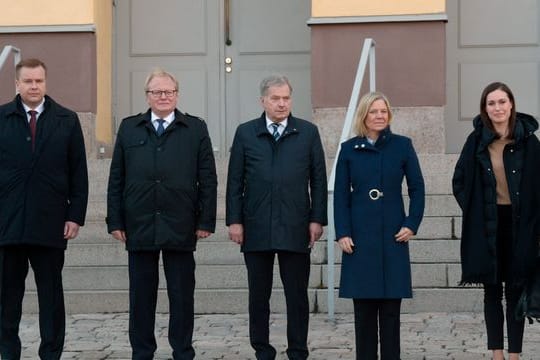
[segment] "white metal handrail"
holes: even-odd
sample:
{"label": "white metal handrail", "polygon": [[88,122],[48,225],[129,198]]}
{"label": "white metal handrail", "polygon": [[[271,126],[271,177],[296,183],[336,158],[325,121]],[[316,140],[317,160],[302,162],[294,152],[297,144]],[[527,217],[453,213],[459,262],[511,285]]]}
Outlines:
{"label": "white metal handrail", "polygon": [[11,45],[5,45],[0,55],[0,70],[2,69],[10,54],[13,53],[14,55],[14,65],[16,66],[21,60],[21,50],[18,48]]}
{"label": "white metal handrail", "polygon": [[335,237],[333,200],[334,194],[334,185],[337,160],[341,149],[340,144],[350,137],[352,126],[359,100],[361,88],[365,71],[369,60],[369,85],[370,91],[375,91],[376,87],[375,70],[375,41],[370,38],[366,38],[364,42],[349,103],[347,110],[343,127],[328,183],[328,211],[327,242],[327,270],[328,296],[327,300],[328,304],[328,315],[329,319],[334,320],[335,312],[335,301],[334,297],[335,285],[334,276],[335,256],[334,245]]}

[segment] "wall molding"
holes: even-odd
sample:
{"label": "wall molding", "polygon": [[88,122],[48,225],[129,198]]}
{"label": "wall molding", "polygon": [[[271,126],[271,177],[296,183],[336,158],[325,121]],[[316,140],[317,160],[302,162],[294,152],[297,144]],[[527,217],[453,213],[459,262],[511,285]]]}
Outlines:
{"label": "wall molding", "polygon": [[343,17],[313,17],[307,20],[307,24],[310,25],[339,24],[358,23],[373,23],[406,22],[411,22],[448,21],[448,16],[445,14],[413,14],[411,15],[399,15],[377,16],[365,16]]}
{"label": "wall molding", "polygon": [[62,32],[96,32],[96,24],[77,24],[75,25],[47,25],[25,26],[0,26],[0,33],[39,33]]}

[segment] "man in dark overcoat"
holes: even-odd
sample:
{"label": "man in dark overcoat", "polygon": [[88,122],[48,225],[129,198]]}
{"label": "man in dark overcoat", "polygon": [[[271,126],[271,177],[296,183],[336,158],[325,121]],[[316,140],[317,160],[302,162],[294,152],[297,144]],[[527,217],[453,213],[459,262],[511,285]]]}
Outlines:
{"label": "man in dark overcoat", "polygon": [[62,281],[62,272],[67,241],[75,238],[85,219],[88,196],[88,181],[86,157],[83,135],[78,117],[76,113],[58,104],[46,94],[46,65],[38,59],[25,59],[16,65],[16,86],[18,94],[13,101],[0,107],[0,256],[1,262],[0,351],[1,359],[19,359],[21,355],[21,343],[18,332],[22,311],[22,303],[25,290],[25,280],[30,264],[34,273],[39,305],[39,319],[41,342],[39,348],[40,359],[60,359],[65,338],[65,314]]}
{"label": "man in dark overcoat", "polygon": [[133,359],[152,359],[157,346],[154,334],[155,316],[159,278],[159,260],[161,252],[166,280],[170,314],[168,339],[173,351],[173,359],[193,359],[195,354],[192,344],[194,317],[195,264],[194,253],[198,239],[207,237],[215,230],[217,180],[213,150],[206,124],[199,118],[183,113],[176,109],[178,98],[178,82],[173,75],[158,68],[148,76],[145,86],[146,99],[150,107],[147,112],[124,119],[119,128],[111,164],[108,191],[108,229],[114,238],[124,243],[128,251],[130,290],[129,338],[133,351]]}
{"label": "man in dark overcoat", "polygon": [[281,279],[283,283],[287,307],[287,331],[288,345],[287,354],[290,359],[306,359],[308,355],[307,343],[309,312],[309,307],[307,290],[310,270],[310,250],[323,233],[322,226],[327,225],[327,184],[324,154],[318,130],[314,124],[291,115],[292,88],[286,76],[276,75],[264,78],[260,85],[261,101],[264,112],[261,117],[242,124],[237,128],[230,155],[226,196],[226,222],[229,227],[229,238],[241,246],[248,273],[249,299],[249,330],[251,344],[255,351],[257,359],[275,359],[276,350],[269,342],[269,304],[272,288],[274,257],[278,256]]}

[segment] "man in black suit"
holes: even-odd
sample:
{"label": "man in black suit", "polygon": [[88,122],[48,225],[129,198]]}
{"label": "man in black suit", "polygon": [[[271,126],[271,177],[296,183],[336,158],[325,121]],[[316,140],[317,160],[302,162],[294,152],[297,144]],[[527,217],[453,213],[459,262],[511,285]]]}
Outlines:
{"label": "man in black suit", "polygon": [[46,94],[46,65],[38,59],[25,59],[16,66],[16,86],[18,94],[13,101],[0,106],[0,237],[1,281],[0,332],[0,352],[2,359],[19,359],[21,355],[21,343],[18,333],[25,287],[25,280],[30,264],[33,270],[38,294],[41,343],[39,349],[40,359],[60,359],[64,343],[65,329],[65,314],[62,281],[62,272],[67,241],[75,238],[85,219],[88,196],[88,178],[84,140],[78,117],[76,113],[58,104]]}
{"label": "man in black suit", "polygon": [[158,68],[148,76],[145,86],[146,99],[150,108],[144,113],[123,119],[118,132],[110,172],[108,191],[108,229],[115,239],[125,244],[128,251],[130,288],[130,309],[129,334],[134,360],[152,360],[157,346],[154,332],[159,273],[159,259],[161,253],[166,280],[170,314],[168,338],[175,360],[192,360],[195,356],[192,340],[194,317],[195,264],[193,255],[198,239],[206,238],[214,232],[216,219],[217,178],[212,146],[206,124],[200,118],[180,112],[176,107],[179,95],[178,82],[172,74]]}
{"label": "man in black suit", "polygon": [[324,154],[317,128],[313,123],[291,116],[292,88],[286,76],[274,75],[263,79],[260,86],[261,102],[264,112],[260,117],[240,125],[237,129],[231,150],[228,173],[226,200],[226,222],[229,227],[230,239],[241,246],[248,273],[249,296],[250,340],[258,359],[275,359],[276,351],[269,343],[269,301],[272,289],[274,259],[277,254],[287,306],[287,331],[288,345],[287,354],[290,359],[306,359],[308,355],[307,343],[309,312],[309,307],[307,290],[310,270],[310,250],[323,233],[322,226],[327,224],[327,185]]}

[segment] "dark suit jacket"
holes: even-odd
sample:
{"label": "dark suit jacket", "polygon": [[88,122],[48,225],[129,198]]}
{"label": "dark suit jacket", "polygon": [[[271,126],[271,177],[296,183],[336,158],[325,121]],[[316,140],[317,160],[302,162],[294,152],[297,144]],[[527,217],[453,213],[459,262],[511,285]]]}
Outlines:
{"label": "dark suit jacket", "polygon": [[196,247],[196,230],[214,231],[216,218],[217,179],[213,151],[206,124],[199,118],[176,111],[174,120],[159,138],[156,134],[154,128],[150,121],[150,110],[145,113],[126,118],[122,121],[118,133],[111,165],[108,189],[108,207],[107,222],[109,232],[116,230],[125,230],[127,235],[126,250],[158,250],[163,249],[189,251],[194,251]]}
{"label": "dark suit jacket", "polygon": [[309,222],[315,222],[327,225],[327,184],[324,154],[317,126],[307,121],[289,115],[287,127],[277,143],[266,127],[265,113],[261,117],[242,124],[237,129],[231,151],[228,172],[226,199],[226,224],[244,224],[244,240],[242,251],[284,250],[305,253],[309,252]]}
{"label": "dark suit jacket", "polygon": [[38,245],[66,249],[67,243],[63,236],[64,225],[67,220],[83,225],[85,219],[88,196],[88,179],[84,140],[79,120],[75,112],[65,108],[53,101],[50,97],[46,96],[44,112],[38,117],[35,151],[32,151],[29,125],[19,95],[11,102],[0,106],[0,245],[25,244]]}

